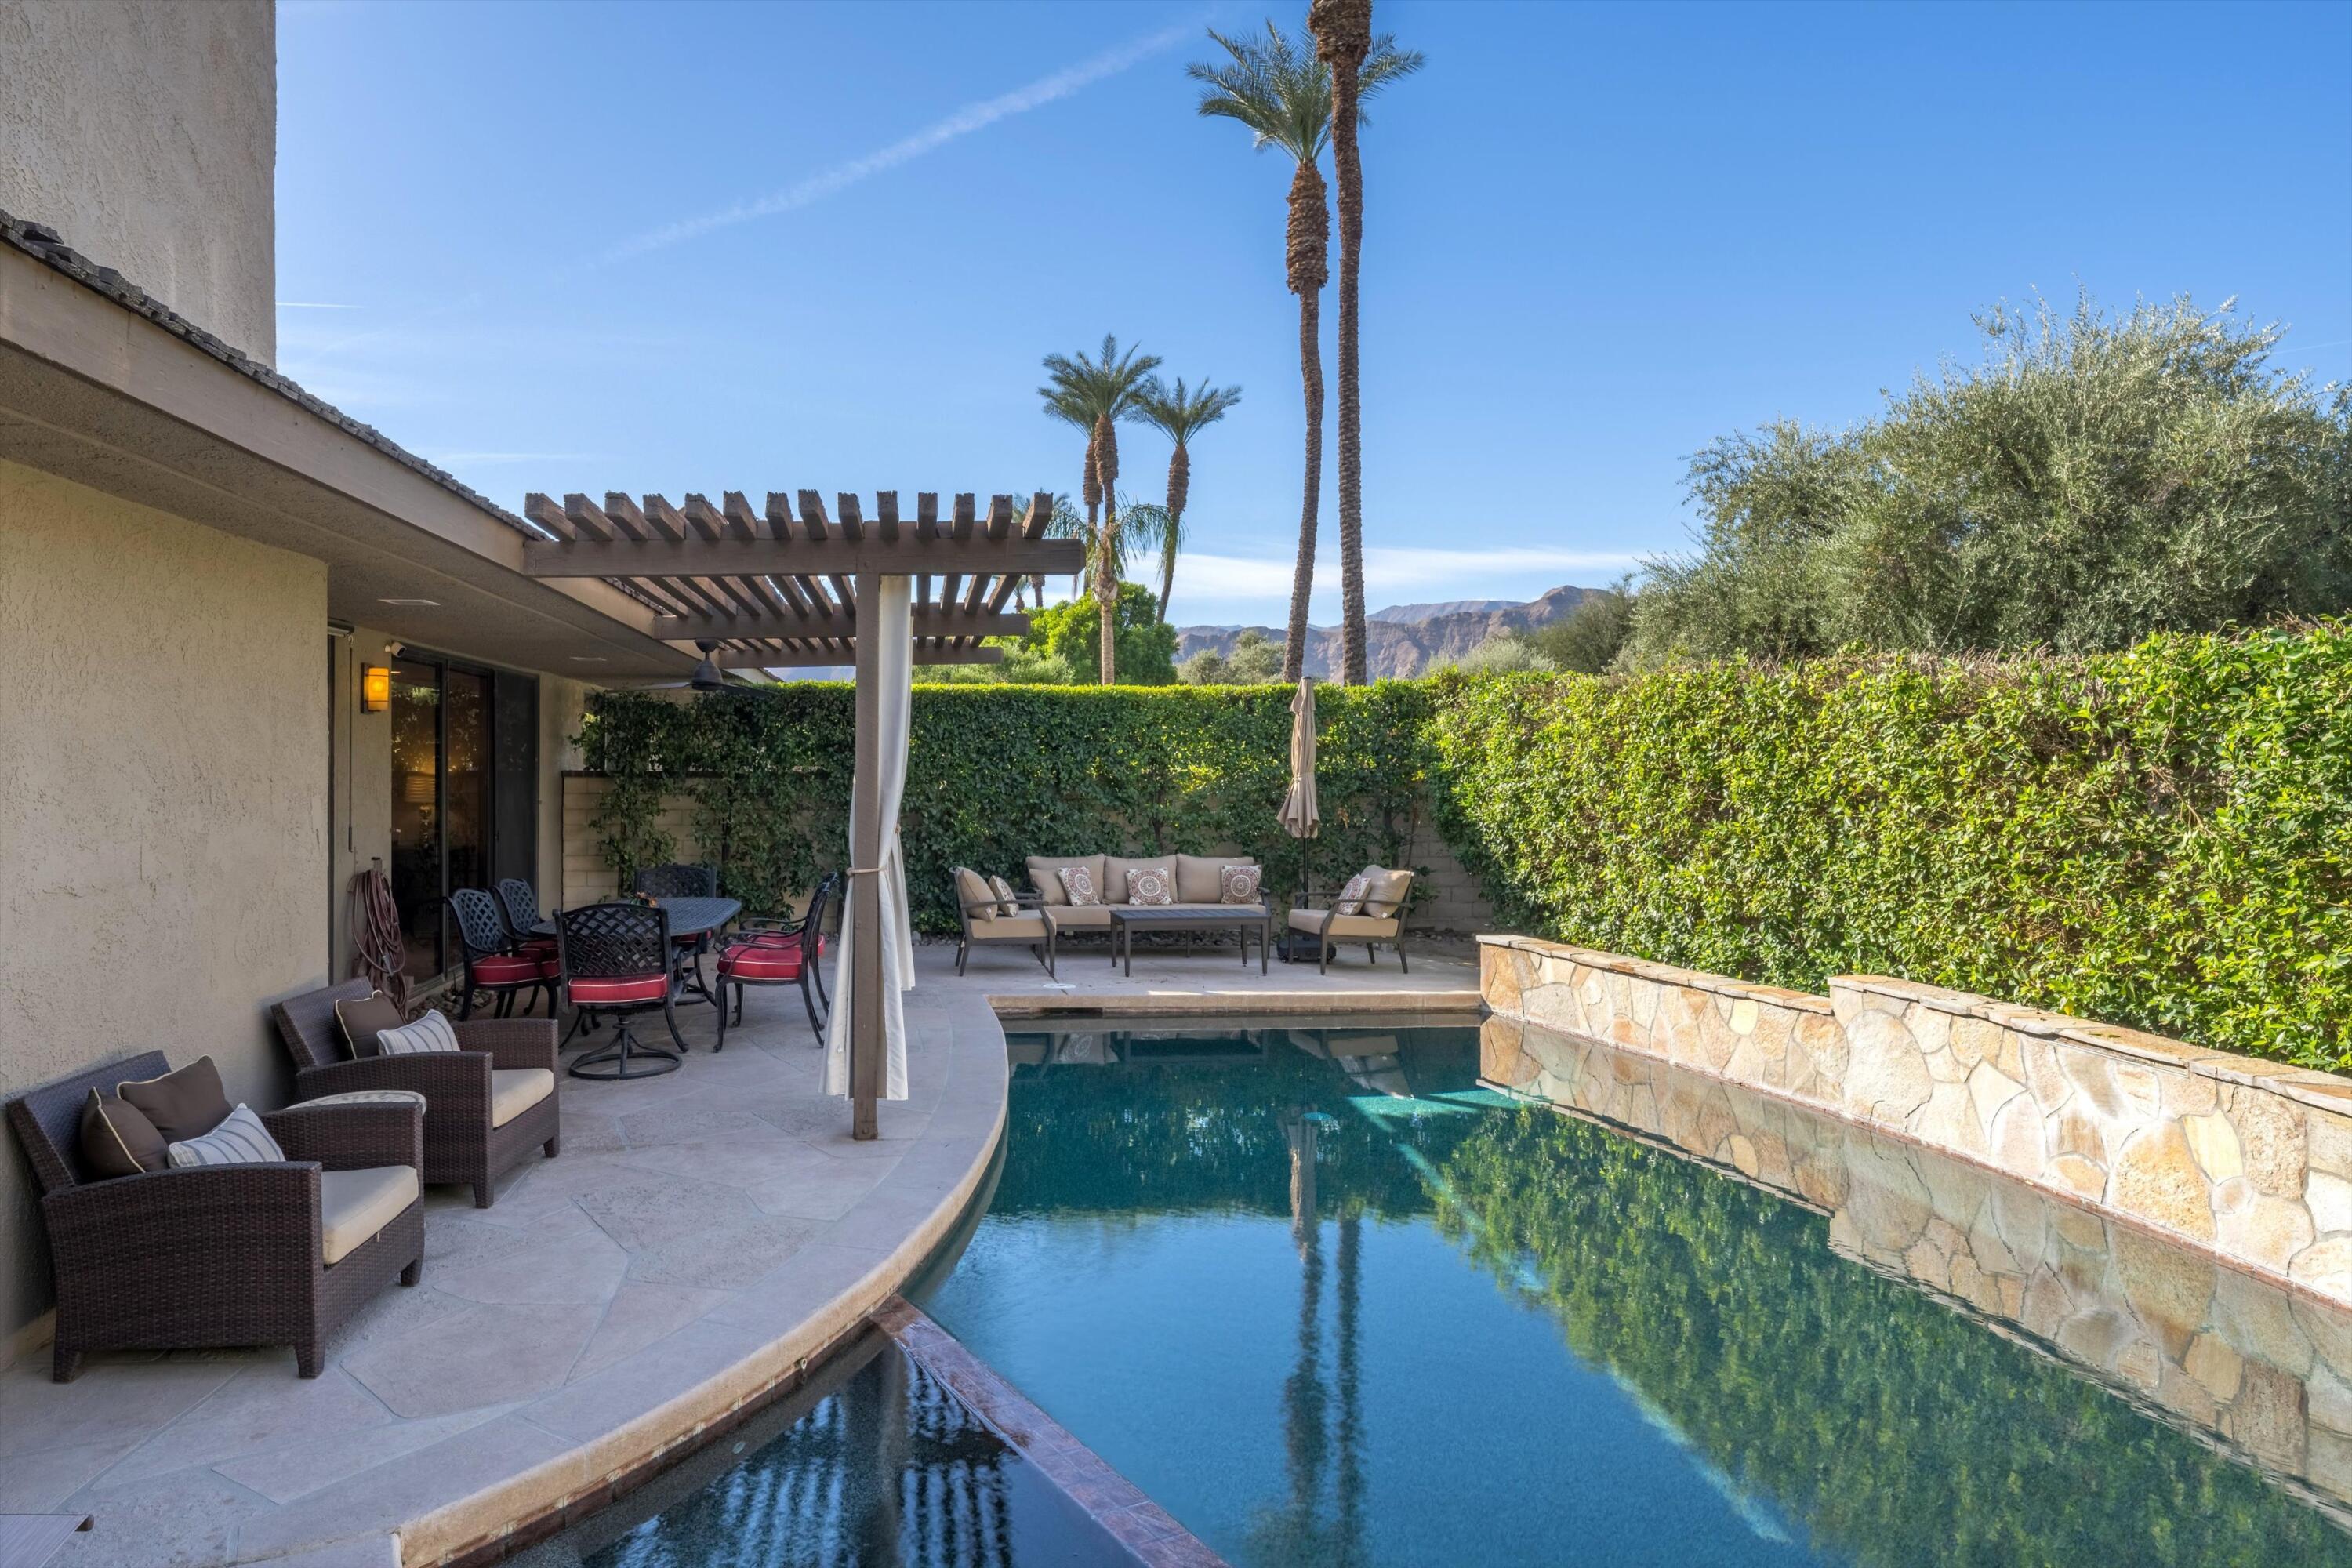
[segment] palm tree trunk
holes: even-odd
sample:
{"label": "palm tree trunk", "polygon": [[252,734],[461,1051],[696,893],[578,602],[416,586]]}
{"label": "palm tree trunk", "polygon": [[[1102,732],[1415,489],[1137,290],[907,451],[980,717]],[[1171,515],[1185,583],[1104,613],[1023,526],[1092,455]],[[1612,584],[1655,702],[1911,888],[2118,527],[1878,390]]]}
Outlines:
{"label": "palm tree trunk", "polygon": [[1303,498],[1298,542],[1284,656],[1284,682],[1295,687],[1303,675],[1308,637],[1308,616],[1318,531],[1322,430],[1325,396],[1319,343],[1319,292],[1318,289],[1299,293],[1300,357],[1306,415]]}
{"label": "palm tree trunk", "polygon": [[1370,0],[1311,0],[1308,23],[1333,79],[1332,142],[1339,232],[1339,254],[1337,347],[1339,364],[1337,456],[1342,585],[1343,682],[1355,686],[1368,679],[1363,575],[1360,384],[1358,342],[1358,291],[1362,220],[1362,184],[1358,136],[1360,74],[1370,42]]}
{"label": "palm tree trunk", "polygon": [[1163,542],[1160,586],[1158,597],[1158,610],[1162,622],[1166,620],[1178,551],[1178,540],[1182,512],[1189,498],[1189,456],[1187,447],[1181,440],[1174,447],[1171,460],[1166,496],[1167,529]]}
{"label": "palm tree trunk", "polygon": [[1118,468],[1116,432],[1108,415],[1098,420],[1094,444],[1096,479],[1101,494],[1102,515],[1093,586],[1099,611],[1098,682],[1105,687],[1116,684],[1115,626],[1119,585],[1117,566],[1118,521],[1115,488]]}

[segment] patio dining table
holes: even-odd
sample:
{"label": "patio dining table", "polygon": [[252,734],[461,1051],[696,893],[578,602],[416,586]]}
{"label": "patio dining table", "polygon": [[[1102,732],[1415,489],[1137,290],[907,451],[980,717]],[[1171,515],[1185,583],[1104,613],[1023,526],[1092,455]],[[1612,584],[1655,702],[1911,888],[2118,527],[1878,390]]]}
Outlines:
{"label": "patio dining table", "polygon": [[[743,906],[740,900],[719,897],[677,897],[653,900],[654,903],[668,914],[672,942],[710,935],[741,915]],[[688,980],[687,970],[678,971],[678,992],[698,996],[716,1006],[719,1001],[701,978],[698,965]],[[556,934],[557,921],[552,918],[540,921],[530,929],[533,936],[551,937]]]}

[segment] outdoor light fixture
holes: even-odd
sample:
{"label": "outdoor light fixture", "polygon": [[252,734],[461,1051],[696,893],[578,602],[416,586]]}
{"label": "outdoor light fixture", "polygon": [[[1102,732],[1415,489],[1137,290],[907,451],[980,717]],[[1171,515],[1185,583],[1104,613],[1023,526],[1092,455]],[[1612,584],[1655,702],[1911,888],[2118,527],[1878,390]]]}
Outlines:
{"label": "outdoor light fixture", "polygon": [[704,656],[693,673],[689,682],[691,689],[699,691],[722,690],[727,683],[711,657],[718,644],[711,641],[697,640],[696,647]]}
{"label": "outdoor light fixture", "polygon": [[391,694],[391,671],[387,666],[363,665],[362,668],[361,695],[361,710],[369,713],[380,712],[388,709]]}

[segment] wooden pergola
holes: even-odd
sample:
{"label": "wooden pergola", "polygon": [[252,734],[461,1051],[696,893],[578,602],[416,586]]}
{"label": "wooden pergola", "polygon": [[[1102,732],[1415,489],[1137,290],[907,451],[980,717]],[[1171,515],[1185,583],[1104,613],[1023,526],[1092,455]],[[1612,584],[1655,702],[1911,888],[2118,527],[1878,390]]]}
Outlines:
{"label": "wooden pergola", "polygon": [[[721,668],[856,667],[856,725],[851,871],[864,874],[880,866],[897,825],[881,821],[880,648],[857,634],[861,605],[878,605],[884,577],[911,577],[911,660],[917,664],[994,662],[1003,656],[980,639],[1026,632],[1028,617],[1006,608],[1024,577],[1076,574],[1084,564],[1082,541],[1046,537],[1054,500],[1039,491],[1017,517],[1013,497],[958,494],[943,517],[938,493],[919,493],[912,517],[902,517],[897,491],[877,492],[870,517],[857,493],[837,492],[831,513],[816,490],[769,491],[764,509],[755,511],[743,492],[725,491],[719,506],[694,493],[674,507],[666,498],[608,492],[601,508],[583,494],[528,496],[524,516],[548,537],[526,542],[524,570],[531,577],[601,578],[652,608],[655,637],[707,646]],[[883,1079],[881,888],[877,874],[850,875],[845,917],[851,928],[849,1074],[855,1138],[875,1138]]]}

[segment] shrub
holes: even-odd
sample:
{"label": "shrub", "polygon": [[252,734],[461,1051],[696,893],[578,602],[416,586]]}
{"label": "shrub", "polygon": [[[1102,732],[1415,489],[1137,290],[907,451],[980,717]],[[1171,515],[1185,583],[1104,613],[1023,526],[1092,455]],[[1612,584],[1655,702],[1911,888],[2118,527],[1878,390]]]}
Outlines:
{"label": "shrub", "polygon": [[[1114,615],[1114,629],[1117,678],[1122,685],[1160,686],[1175,682],[1176,630],[1160,620],[1154,594],[1140,584],[1122,582]],[[1092,597],[1081,597],[1031,612],[1031,629],[1022,644],[1025,648],[1058,660],[1082,682],[1094,683],[1099,671],[1100,607]]]}
{"label": "shrub", "polygon": [[1853,656],[1781,667],[1735,661],[1617,679],[1559,676],[1441,677],[1432,693],[1433,784],[1438,825],[1513,927],[1607,950],[1816,991],[1832,973],[1883,973],[2138,1026],[2222,1047],[2335,1068],[2352,1053],[2352,638],[2332,623],[2245,638],[2161,636],[2121,654],[2009,662]]}

